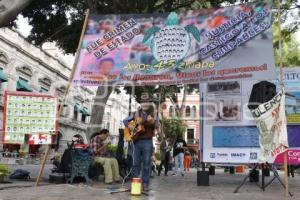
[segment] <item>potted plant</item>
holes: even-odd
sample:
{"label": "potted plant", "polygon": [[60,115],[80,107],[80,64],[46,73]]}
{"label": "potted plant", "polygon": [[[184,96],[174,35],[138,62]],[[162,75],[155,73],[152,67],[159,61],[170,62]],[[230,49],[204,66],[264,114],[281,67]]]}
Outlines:
{"label": "potted plant", "polygon": [[107,147],[107,153],[110,155],[108,156],[115,157],[116,157],[117,147],[116,145],[109,144]]}

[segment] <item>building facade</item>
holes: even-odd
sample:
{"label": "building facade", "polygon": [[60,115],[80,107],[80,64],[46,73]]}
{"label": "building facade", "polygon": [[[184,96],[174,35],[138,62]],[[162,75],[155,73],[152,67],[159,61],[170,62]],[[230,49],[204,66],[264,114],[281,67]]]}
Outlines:
{"label": "building facade", "polygon": [[[186,95],[185,106],[184,106],[182,119],[186,125],[187,126],[186,130],[184,134],[184,138],[187,143],[189,148],[193,151],[194,154],[198,153],[200,136],[201,131],[200,122],[200,95],[196,93],[191,93],[193,94],[188,94]],[[168,99],[166,99],[166,101],[164,105],[163,113],[164,117],[169,118],[175,117],[175,108],[173,103]],[[178,102],[182,102],[183,96],[182,94],[178,94]]]}
{"label": "building facade", "polygon": [[[61,104],[63,100],[66,88],[68,84],[68,79],[72,69],[62,61],[52,56],[42,49],[35,46],[27,41],[16,31],[6,28],[0,28],[0,69],[7,79],[1,81],[0,90],[1,98],[0,116],[2,120],[3,102],[3,95],[5,90],[12,91],[23,91],[40,93],[57,94],[60,104]],[[87,88],[75,88],[71,87],[70,91],[66,98],[63,111],[59,119],[59,125],[60,147],[66,147],[66,142],[72,140],[74,135],[79,135],[87,142],[85,131],[89,118],[92,100],[95,93],[91,90]],[[84,108],[86,112],[82,112]],[[3,148],[3,143],[0,147]]]}

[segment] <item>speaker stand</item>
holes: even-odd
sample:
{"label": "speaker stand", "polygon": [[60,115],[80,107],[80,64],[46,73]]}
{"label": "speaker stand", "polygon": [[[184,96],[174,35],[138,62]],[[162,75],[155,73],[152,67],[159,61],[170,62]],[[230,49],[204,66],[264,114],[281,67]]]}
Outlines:
{"label": "speaker stand", "polygon": [[[272,171],[274,175],[274,177],[267,183],[265,183],[265,175],[262,171],[262,183],[261,187],[256,181],[255,183],[262,191],[266,191],[264,190],[276,179],[277,179],[285,190],[286,187],[283,182],[280,178],[276,168],[270,164],[269,163],[265,163],[265,164],[261,164],[262,170],[266,164],[267,165]],[[234,190],[234,193],[237,193],[241,187],[245,184],[246,180],[250,177],[251,173],[251,170],[248,175],[244,178],[242,183]],[[256,164],[252,170],[256,170],[257,166],[258,168],[260,164]],[[288,192],[291,198],[293,195],[289,190]]]}
{"label": "speaker stand", "polygon": [[[258,166],[259,168],[259,164],[255,164],[254,168],[250,171],[249,171],[248,175],[244,178],[240,185],[234,190],[234,193],[237,193],[242,186],[244,186],[244,185],[246,182],[249,177],[250,179],[251,173],[251,172],[257,169]],[[263,190],[261,186],[256,182],[255,183],[257,186],[258,187]]]}
{"label": "speaker stand", "polygon": [[[266,163],[266,164],[272,171],[274,175],[274,176],[268,183],[264,184],[264,174],[262,177],[262,187],[263,191],[265,191],[265,187],[266,189],[276,178],[285,190],[286,187],[285,184],[284,184],[279,175],[276,168],[270,164],[268,163]],[[291,198],[294,195],[289,191],[288,192]]]}

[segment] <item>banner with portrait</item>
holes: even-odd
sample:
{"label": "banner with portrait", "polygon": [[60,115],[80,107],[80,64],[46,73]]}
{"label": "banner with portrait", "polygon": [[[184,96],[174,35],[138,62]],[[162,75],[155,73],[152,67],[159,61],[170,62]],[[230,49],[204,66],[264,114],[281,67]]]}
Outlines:
{"label": "banner with portrait", "polygon": [[73,82],[74,85],[94,86],[105,85],[156,85],[184,84],[204,82],[244,79],[253,79],[258,80],[275,79],[276,75],[274,62],[272,33],[271,26],[271,7],[264,1],[214,9],[192,10],[181,12],[146,14],[102,15],[90,15],[81,46]]}

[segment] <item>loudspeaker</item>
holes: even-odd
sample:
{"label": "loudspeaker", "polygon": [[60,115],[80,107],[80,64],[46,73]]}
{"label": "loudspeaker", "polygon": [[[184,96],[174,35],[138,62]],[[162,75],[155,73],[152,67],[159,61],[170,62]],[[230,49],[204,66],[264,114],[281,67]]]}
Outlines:
{"label": "loudspeaker", "polygon": [[200,186],[209,186],[209,172],[207,171],[197,171],[197,185]]}
{"label": "loudspeaker", "polygon": [[250,181],[251,182],[259,182],[259,171],[257,170],[251,170],[250,173],[250,179],[249,177]]}
{"label": "loudspeaker", "polygon": [[272,99],[276,94],[276,85],[270,82],[266,81],[261,81],[261,82],[254,84],[250,95],[248,106],[249,109],[256,109],[259,105],[268,101]]}

